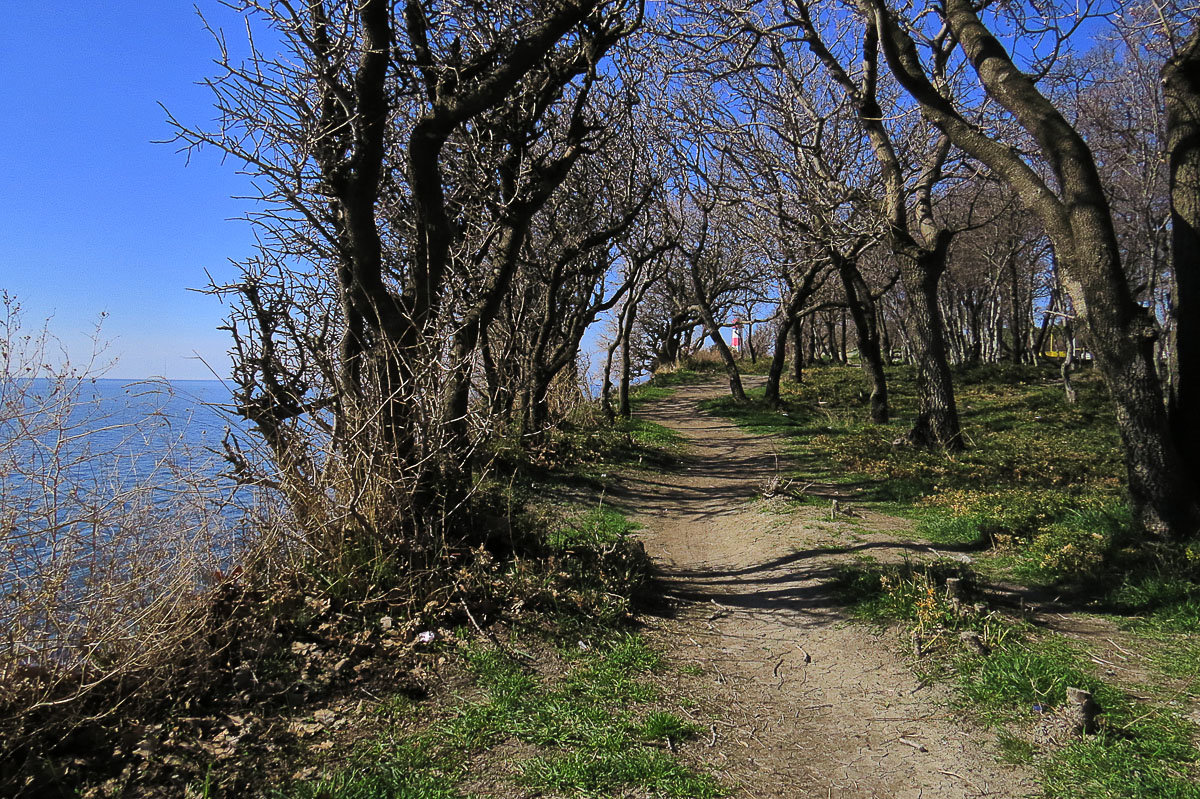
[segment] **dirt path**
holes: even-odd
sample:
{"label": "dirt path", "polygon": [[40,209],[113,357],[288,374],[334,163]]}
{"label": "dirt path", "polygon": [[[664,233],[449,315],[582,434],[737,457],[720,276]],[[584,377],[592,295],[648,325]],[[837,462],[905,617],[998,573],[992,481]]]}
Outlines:
{"label": "dirt path", "polygon": [[639,416],[671,427],[692,441],[692,453],[676,473],[630,476],[618,497],[645,527],[643,539],[664,575],[675,612],[652,626],[679,660],[693,663],[713,678],[711,694],[698,698],[702,707],[720,709],[720,718],[698,718],[710,731],[702,756],[738,786],[742,797],[886,797],[890,799],[1026,796],[1038,792],[1027,772],[997,763],[989,735],[961,724],[938,690],[920,683],[896,652],[891,638],[847,621],[822,585],[835,566],[864,553],[884,559],[913,547],[886,536],[887,518],[865,515],[831,523],[828,507],[807,506],[788,514],[767,512],[754,499],[781,464],[772,439],[752,436],[726,420],[701,414],[695,403],[724,391],[719,384],[685,387],[669,398],[647,407]]}

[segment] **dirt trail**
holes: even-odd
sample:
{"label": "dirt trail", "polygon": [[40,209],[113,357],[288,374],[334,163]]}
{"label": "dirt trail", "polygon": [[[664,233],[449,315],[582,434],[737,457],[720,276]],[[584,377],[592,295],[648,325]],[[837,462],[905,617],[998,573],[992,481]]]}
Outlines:
{"label": "dirt trail", "polygon": [[672,617],[652,624],[679,660],[696,664],[715,680],[701,704],[722,711],[720,719],[698,718],[712,731],[700,745],[703,757],[738,785],[741,797],[876,797],[892,799],[1025,796],[1038,792],[1028,772],[997,763],[990,735],[962,724],[939,691],[921,683],[889,644],[893,639],[847,621],[822,585],[832,569],[862,553],[886,559],[914,546],[888,538],[885,518],[869,514],[830,522],[828,507],[807,506],[788,514],[767,512],[753,500],[781,465],[774,439],[749,435],[727,420],[701,414],[695,403],[722,393],[722,385],[682,387],[669,398],[648,406],[639,416],[671,427],[692,441],[692,453],[675,473],[630,476],[614,498],[636,514],[646,546],[662,571],[674,609]]}

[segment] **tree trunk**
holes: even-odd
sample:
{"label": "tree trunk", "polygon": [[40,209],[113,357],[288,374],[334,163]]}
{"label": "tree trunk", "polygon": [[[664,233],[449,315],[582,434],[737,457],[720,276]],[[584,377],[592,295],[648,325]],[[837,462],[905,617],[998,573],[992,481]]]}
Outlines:
{"label": "tree trunk", "polygon": [[707,331],[723,361],[728,377],[731,394],[736,402],[748,402],[746,397],[734,356],[720,333],[719,327],[713,315],[699,272],[697,258],[688,258],[696,305]]}
{"label": "tree trunk", "polygon": [[888,398],[875,311],[875,304],[854,259],[837,253],[832,254],[843,284],[849,308],[855,324],[860,361],[870,395],[870,412],[872,423],[887,424],[889,417]]}
{"label": "tree trunk", "polygon": [[794,351],[793,364],[793,381],[798,384],[803,383],[804,352],[803,329],[802,319],[797,319],[792,322],[792,331]]}
{"label": "tree trunk", "polygon": [[621,331],[621,369],[618,393],[618,414],[624,418],[630,418],[632,414],[630,395],[630,388],[632,368],[632,361],[630,345],[633,327],[636,317],[637,299],[631,296],[627,308]]}
{"label": "tree trunk", "polygon": [[947,352],[944,325],[938,301],[938,284],[945,269],[949,236],[943,235],[933,250],[920,250],[900,256],[910,300],[910,323],[917,364],[918,400],[918,415],[908,436],[915,445],[923,447],[940,447],[950,451],[960,451],[964,448],[954,394],[951,372]]}
{"label": "tree trunk", "polygon": [[620,326],[617,336],[607,348],[604,369],[604,377],[601,394],[601,409],[610,423],[616,418],[616,412],[612,406],[611,395],[613,386],[612,379],[612,369],[615,352],[621,342]]}
{"label": "tree trunk", "polygon": [[777,407],[780,403],[780,384],[785,365],[786,357],[787,340],[793,326],[791,314],[785,313],[781,315],[780,326],[775,339],[773,354],[764,391],[764,401]]}
{"label": "tree trunk", "polygon": [[1076,346],[1071,324],[1069,320],[1064,327],[1065,345],[1065,356],[1060,368],[1060,373],[1063,383],[1065,400],[1067,404],[1075,404],[1077,400],[1077,393],[1071,378],[1075,365]]}
{"label": "tree trunk", "polygon": [[843,309],[841,315],[840,327],[839,360],[842,365],[848,365],[848,342],[847,319],[847,314],[845,309]]}
{"label": "tree trunk", "polygon": [[876,305],[876,320],[877,328],[880,332],[880,341],[882,349],[882,356],[887,364],[892,363],[892,344],[888,322],[885,314],[880,306]]}
{"label": "tree trunk", "polygon": [[1025,349],[1025,344],[1029,336],[1025,329],[1026,315],[1026,307],[1023,301],[1023,293],[1015,255],[1010,254],[1008,261],[1008,269],[1011,282],[1010,301],[1010,327],[1012,352],[1011,357],[1013,363],[1020,364],[1028,361]]}
{"label": "tree trunk", "polygon": [[745,394],[739,371],[733,354],[721,335],[719,329],[711,311],[704,302],[700,302],[700,309],[703,320],[715,347],[722,358],[728,378],[731,394],[736,402],[749,402]]}
{"label": "tree trunk", "polygon": [[1176,56],[1167,61],[1162,71],[1167,118],[1167,148],[1169,164],[1172,235],[1172,262],[1175,285],[1173,305],[1175,369],[1172,375],[1169,416],[1172,436],[1190,474],[1193,487],[1200,487],[1200,28],[1197,28]]}

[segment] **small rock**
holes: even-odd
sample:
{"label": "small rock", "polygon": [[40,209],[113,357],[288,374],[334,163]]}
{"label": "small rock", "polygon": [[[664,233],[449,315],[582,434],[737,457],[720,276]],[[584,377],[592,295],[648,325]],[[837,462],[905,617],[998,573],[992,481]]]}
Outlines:
{"label": "small rock", "polygon": [[977,654],[982,655],[988,655],[989,649],[983,641],[981,637],[977,632],[970,630],[965,630],[960,633],[959,638],[966,646]]}
{"label": "small rock", "polygon": [[238,666],[233,675],[233,686],[236,691],[247,691],[254,687],[257,681],[250,664],[244,662]]}

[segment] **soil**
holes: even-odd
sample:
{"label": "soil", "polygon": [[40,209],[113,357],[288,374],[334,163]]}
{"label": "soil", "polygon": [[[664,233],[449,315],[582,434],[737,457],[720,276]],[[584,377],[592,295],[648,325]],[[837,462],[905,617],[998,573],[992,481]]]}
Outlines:
{"label": "soil", "polygon": [[702,414],[695,404],[725,391],[718,383],[679,388],[670,398],[647,405],[638,416],[676,430],[691,442],[691,452],[674,472],[627,474],[609,496],[635,515],[645,546],[659,568],[669,606],[664,615],[649,619],[650,632],[680,665],[706,677],[679,679],[678,690],[692,694],[693,718],[708,732],[693,744],[695,755],[735,788],[734,797],[886,797],[890,799],[1028,796],[1039,792],[1029,770],[1000,763],[993,736],[964,720],[940,689],[922,682],[906,662],[896,633],[851,622],[827,590],[827,579],[839,565],[867,555],[881,561],[929,555],[927,548],[896,536],[906,522],[856,509],[850,496],[839,498],[837,516],[831,516],[835,487],[807,487],[812,500],[800,505],[760,499],[785,468],[776,439],[748,434],[730,421]]}

